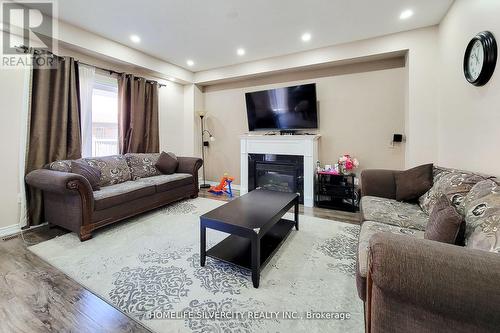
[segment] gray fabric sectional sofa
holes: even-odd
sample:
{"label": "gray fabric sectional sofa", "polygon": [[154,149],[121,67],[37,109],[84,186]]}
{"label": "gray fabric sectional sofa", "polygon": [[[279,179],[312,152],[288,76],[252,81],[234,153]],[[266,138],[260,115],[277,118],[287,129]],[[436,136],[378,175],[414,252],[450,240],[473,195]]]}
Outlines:
{"label": "gray fabric sectional sofa", "polygon": [[[499,180],[493,177],[465,171],[434,167],[432,188],[415,203],[395,201],[396,185],[393,177],[397,171],[387,170],[364,170],[361,176],[362,191],[361,210],[362,225],[359,237],[356,279],[359,296],[365,303],[366,327],[368,332],[498,332],[500,325],[500,191]],[[424,234],[431,210],[437,197],[442,194],[446,196],[464,220],[464,234],[458,245],[446,244],[424,239]]]}
{"label": "gray fabric sectional sofa", "polygon": [[51,163],[44,168],[33,171],[26,176],[27,184],[43,191],[45,218],[48,223],[57,225],[77,233],[81,241],[91,239],[93,230],[184,198],[192,198],[198,196],[198,171],[203,162],[200,158],[184,157],[177,157],[178,165],[174,174],[162,174],[155,166],[160,154],[153,154],[134,154],[118,155],[95,158],[85,158],[79,160],[100,171],[99,190],[93,191],[89,182],[85,177],[71,172],[71,160],[62,160]]}

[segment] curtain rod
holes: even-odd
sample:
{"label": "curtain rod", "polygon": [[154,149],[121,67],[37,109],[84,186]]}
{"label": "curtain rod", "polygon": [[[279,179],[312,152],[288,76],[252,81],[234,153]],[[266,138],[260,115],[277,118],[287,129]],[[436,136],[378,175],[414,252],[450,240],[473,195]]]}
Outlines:
{"label": "curtain rod", "polygon": [[[108,72],[111,74],[121,75],[125,74],[126,75],[134,75],[123,72],[119,72],[114,70],[101,67],[91,64],[89,64],[79,60],[75,60],[79,63],[88,66],[93,67],[100,70]],[[155,83],[156,83],[160,86],[158,87],[164,87],[167,85],[158,82],[154,80],[147,79],[139,76],[135,76],[138,78],[142,78],[146,80],[146,82]]]}
{"label": "curtain rod", "polygon": [[[23,53],[43,54],[47,54],[58,57],[63,58],[59,56],[48,50],[44,50],[28,47],[23,45],[21,46],[15,47],[23,51]],[[86,63],[77,59],[75,59],[75,61],[84,65],[96,68],[97,69],[108,72],[111,74],[124,75],[122,74],[129,75],[134,75],[123,72],[119,72],[114,70],[101,67],[91,64]],[[154,80],[150,80],[139,76],[136,77],[141,78],[142,78],[148,82],[152,83],[156,83],[161,87],[165,87],[166,85],[158,82]]]}

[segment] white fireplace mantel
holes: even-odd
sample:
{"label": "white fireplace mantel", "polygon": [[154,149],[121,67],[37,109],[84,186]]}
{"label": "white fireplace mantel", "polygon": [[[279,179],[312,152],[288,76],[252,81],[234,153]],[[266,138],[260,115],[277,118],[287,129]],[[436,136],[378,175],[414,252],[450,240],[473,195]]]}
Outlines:
{"label": "white fireplace mantel", "polygon": [[314,184],[316,163],[318,160],[318,142],[321,135],[254,135],[250,134],[240,136],[241,150],[241,182],[240,191],[241,195],[248,193],[248,154],[265,154],[288,155],[296,155],[304,157],[304,206],[309,207],[314,207]]}

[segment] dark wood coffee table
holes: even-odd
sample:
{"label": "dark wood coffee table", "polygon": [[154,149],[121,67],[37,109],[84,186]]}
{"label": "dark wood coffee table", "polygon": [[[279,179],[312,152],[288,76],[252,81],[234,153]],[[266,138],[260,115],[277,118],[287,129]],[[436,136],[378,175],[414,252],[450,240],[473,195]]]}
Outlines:
{"label": "dark wood coffee table", "polygon": [[[252,271],[252,280],[255,288],[259,287],[260,272],[265,266],[287,237],[295,225],[297,231],[299,227],[298,213],[299,199],[299,194],[257,189],[205,214],[200,217],[200,234],[201,238],[200,249],[200,266],[205,266],[206,256],[234,264]],[[217,230],[230,234],[226,239],[206,251],[206,228]],[[294,206],[294,221],[283,219],[282,216]]]}

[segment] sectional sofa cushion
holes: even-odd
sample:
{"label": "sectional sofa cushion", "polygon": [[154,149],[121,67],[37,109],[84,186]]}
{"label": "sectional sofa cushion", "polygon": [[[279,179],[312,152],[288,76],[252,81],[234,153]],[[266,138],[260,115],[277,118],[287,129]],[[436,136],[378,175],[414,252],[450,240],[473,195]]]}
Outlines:
{"label": "sectional sofa cushion", "polygon": [[82,176],[88,180],[91,186],[93,191],[97,191],[100,190],[99,181],[100,183],[101,172],[97,169],[80,160],[76,160],[71,162],[71,172]]}
{"label": "sectional sofa cushion", "polygon": [[147,185],[151,186],[155,186],[157,192],[161,192],[168,191],[172,189],[186,185],[194,185],[194,181],[191,174],[179,173],[176,173],[168,175],[162,175],[139,179],[137,182]]}
{"label": "sectional sofa cushion", "polygon": [[425,232],[425,239],[427,239],[450,244],[455,244],[462,224],[463,218],[457,213],[456,209],[452,206],[445,194],[441,194],[437,199],[435,204],[431,212],[429,220]]}
{"label": "sectional sofa cushion", "polygon": [[411,169],[395,173],[396,195],[396,200],[401,201],[412,201],[417,199],[428,191],[433,186],[433,164],[425,164]]}
{"label": "sectional sofa cushion", "polygon": [[161,172],[157,169],[155,165],[158,160],[160,153],[129,153],[124,155],[130,169],[132,180],[149,177],[161,175]]}
{"label": "sectional sofa cushion", "polygon": [[464,213],[461,204],[467,194],[475,184],[485,179],[485,176],[459,170],[441,169],[443,170],[434,176],[434,184],[432,188],[419,199],[420,206],[425,213],[429,214],[435,204],[437,199],[441,194],[445,194],[450,201],[453,207],[455,207],[462,216]]}
{"label": "sectional sofa cushion", "polygon": [[94,201],[94,207],[96,211],[108,208],[146,196],[156,193],[155,186],[145,186],[144,184],[137,181],[127,181],[122,183],[112,185],[104,187],[99,191],[93,191]]}
{"label": "sectional sofa cushion", "polygon": [[178,166],[178,162],[177,158],[174,153],[170,153],[162,152],[159,157],[158,161],[156,163],[156,167],[164,174],[172,174],[176,171]]}
{"label": "sectional sofa cushion", "polygon": [[113,155],[104,157],[88,158],[82,159],[91,166],[96,168],[100,170],[101,176],[99,185],[102,187],[112,185],[123,183],[132,179],[130,170],[126,160],[124,156],[120,155]]}
{"label": "sectional sofa cushion", "polygon": [[467,195],[463,203],[463,209],[465,213],[466,229],[465,241],[466,247],[500,253],[500,186],[495,180],[490,179],[479,182],[475,185]]}
{"label": "sectional sofa cushion", "polygon": [[361,200],[361,204],[362,220],[365,221],[369,220],[401,227],[414,229],[424,231],[428,222],[429,216],[423,212],[418,205],[385,198],[369,196],[364,196]]}
{"label": "sectional sofa cushion", "polygon": [[366,277],[367,273],[367,263],[369,244],[370,238],[375,234],[381,232],[388,232],[396,234],[406,235],[412,237],[422,239],[424,238],[424,233],[423,231],[405,228],[372,221],[365,221],[362,225],[359,237],[358,250],[358,268],[359,272],[362,277]]}

